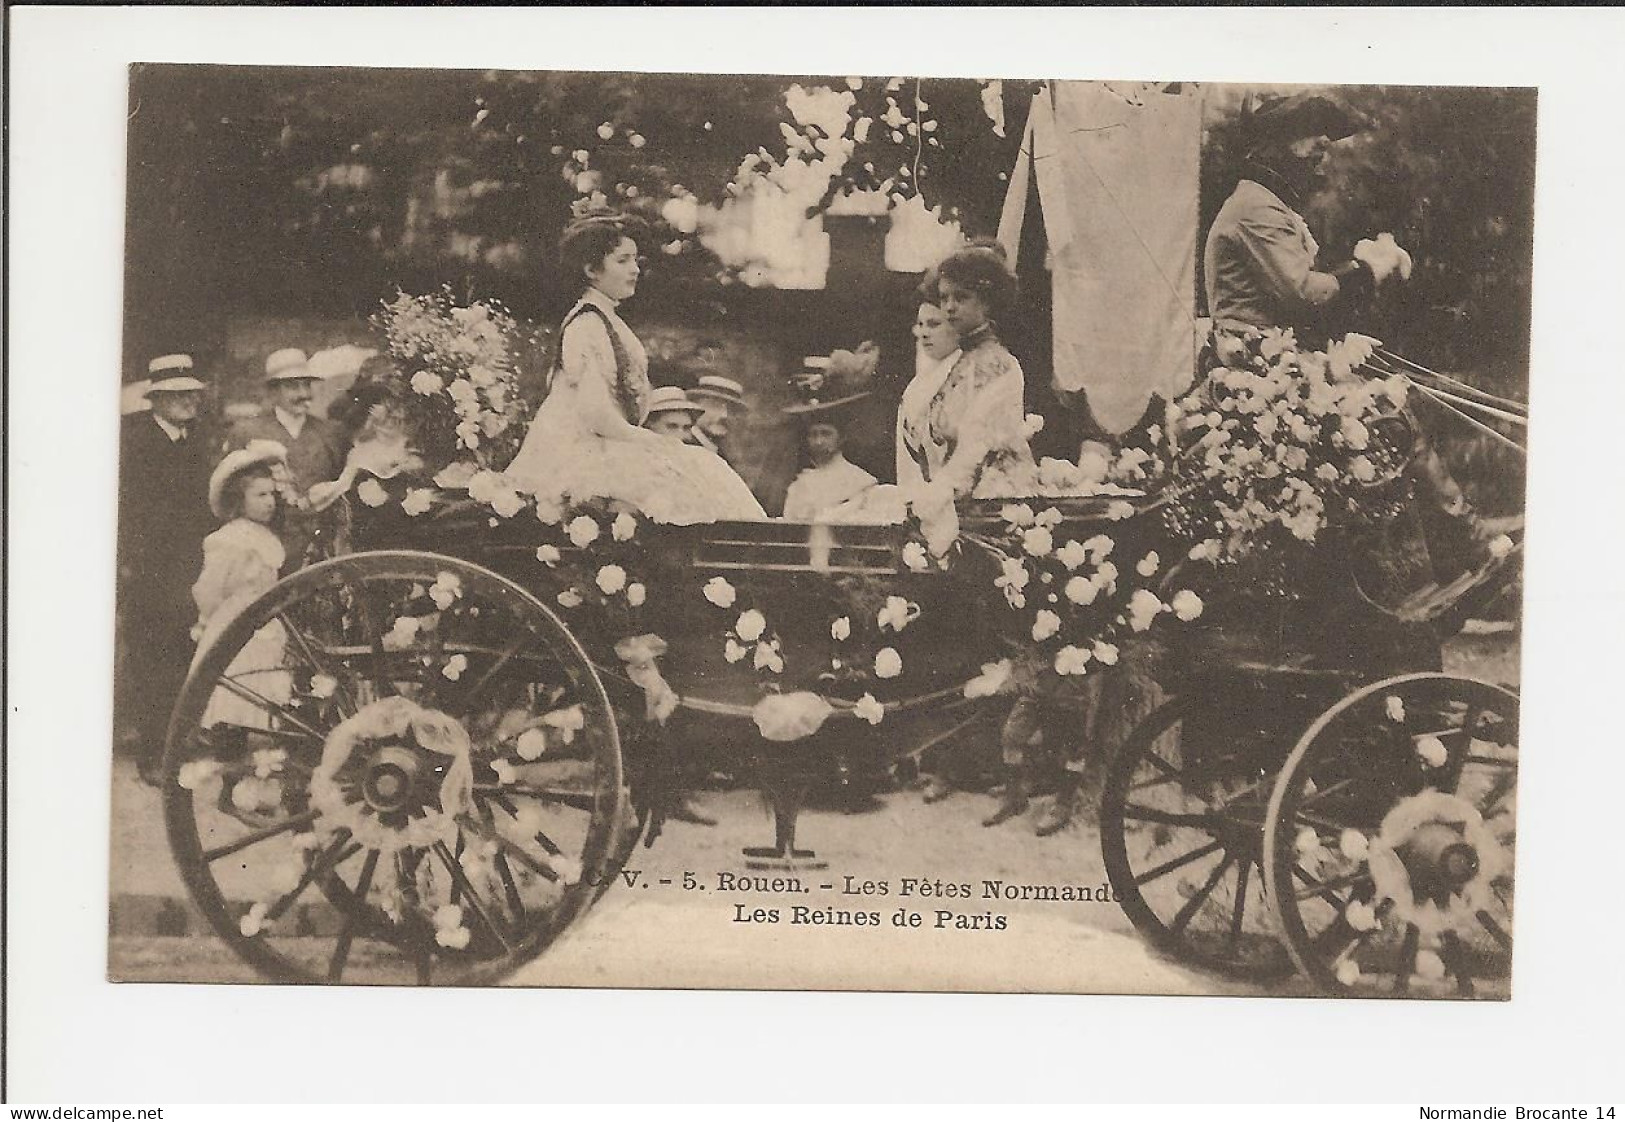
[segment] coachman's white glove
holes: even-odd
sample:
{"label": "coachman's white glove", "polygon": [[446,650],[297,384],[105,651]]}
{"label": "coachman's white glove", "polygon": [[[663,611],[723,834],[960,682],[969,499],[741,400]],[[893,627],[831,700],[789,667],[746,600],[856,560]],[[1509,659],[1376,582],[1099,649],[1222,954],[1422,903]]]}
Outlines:
{"label": "coachman's white glove", "polygon": [[1365,264],[1371,269],[1375,282],[1381,284],[1397,271],[1402,280],[1409,280],[1414,265],[1410,254],[1399,246],[1391,233],[1384,232],[1375,239],[1364,239],[1354,247],[1353,258]]}

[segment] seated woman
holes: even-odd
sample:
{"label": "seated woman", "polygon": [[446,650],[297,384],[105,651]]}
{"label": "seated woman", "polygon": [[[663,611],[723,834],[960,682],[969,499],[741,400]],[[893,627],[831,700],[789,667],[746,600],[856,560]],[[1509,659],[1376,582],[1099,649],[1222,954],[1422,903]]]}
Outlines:
{"label": "seated woman", "polygon": [[551,373],[548,395],[528,428],[524,442],[505,473],[516,488],[533,494],[544,504],[601,498],[625,501],[654,521],[674,524],[766,519],[766,514],[742,479],[715,453],[668,439],[641,427],[651,394],[646,350],[618,313],[619,304],[634,295],[641,270],[637,246],[622,219],[596,216],[573,223],[560,242],[564,272],[586,290],[561,322],[558,362]]}
{"label": "seated woman", "polygon": [[957,337],[958,357],[918,374],[905,392],[898,421],[900,458],[906,454],[926,489],[951,492],[952,498],[1017,495],[1036,481],[1036,469],[1025,437],[1024,376],[1020,365],[997,338],[997,324],[1012,312],[1016,283],[1000,246],[975,244],[948,256],[927,279],[924,292]]}

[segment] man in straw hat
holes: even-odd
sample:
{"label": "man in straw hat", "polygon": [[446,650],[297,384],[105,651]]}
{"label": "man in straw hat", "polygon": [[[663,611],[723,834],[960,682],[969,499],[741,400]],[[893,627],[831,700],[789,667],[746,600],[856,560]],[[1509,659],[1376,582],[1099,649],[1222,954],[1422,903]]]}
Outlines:
{"label": "man in straw hat", "polygon": [[784,409],[786,415],[805,421],[804,442],[810,464],[791,483],[784,503],[784,518],[794,521],[813,521],[878,483],[873,475],[849,461],[843,456],[841,423],[848,407],[870,396],[868,390],[857,388],[865,381],[861,362],[850,352],[838,352],[829,358],[811,356],[805,360],[807,373],[798,381],[808,399]]}
{"label": "man in straw hat", "polygon": [[651,392],[646,413],[642,423],[644,428],[686,444],[700,445],[696,424],[706,409],[691,400],[680,386],[664,386],[656,388]]}
{"label": "man in straw hat", "polygon": [[719,375],[704,375],[699,377],[694,388],[688,394],[689,399],[702,410],[698,423],[694,426],[697,444],[719,455],[732,464],[734,459],[726,450],[733,410],[743,410],[747,407],[741,382]]}
{"label": "man in straw hat", "polygon": [[118,603],[121,656],[120,690],[137,740],[138,759],[144,776],[153,778],[162,748],[169,714],[186,673],[191,655],[190,626],[194,615],[189,588],[201,562],[201,542],[213,527],[207,501],[212,448],[198,428],[205,382],[196,377],[191,356],[171,353],[151,360],[143,399],[148,408],[126,418],[121,436],[118,554]]}
{"label": "man in straw hat", "polygon": [[269,355],[265,364],[265,383],[270,412],[236,423],[227,442],[227,451],[241,449],[256,439],[280,444],[287,450],[286,467],[295,495],[294,507],[288,511],[282,534],[289,566],[299,567],[316,530],[309,512],[298,509],[298,498],[308,495],[314,485],[336,479],[345,466],[346,442],[340,425],[311,413],[313,388],[319,377],[311,370],[304,350],[284,347]]}

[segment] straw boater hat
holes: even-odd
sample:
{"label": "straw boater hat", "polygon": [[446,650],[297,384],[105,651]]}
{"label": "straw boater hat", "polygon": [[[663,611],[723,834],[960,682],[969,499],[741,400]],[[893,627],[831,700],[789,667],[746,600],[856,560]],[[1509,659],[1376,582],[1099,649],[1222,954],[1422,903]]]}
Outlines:
{"label": "straw boater hat", "polygon": [[276,351],[269,355],[265,364],[265,382],[270,383],[297,380],[315,380],[319,377],[309,368],[307,353],[297,348],[284,348]]}
{"label": "straw boater hat", "polygon": [[680,412],[689,414],[691,418],[697,418],[704,412],[704,408],[691,400],[681,387],[673,386],[662,386],[652,391],[645,417],[645,421],[659,414],[671,412]]}
{"label": "straw boater hat", "polygon": [[700,399],[709,398],[724,402],[729,405],[743,408],[747,405],[742,384],[732,379],[718,375],[704,375],[698,379],[695,387],[691,392],[691,397]]}
{"label": "straw boater hat", "polygon": [[243,472],[263,465],[274,464],[285,464],[287,452],[283,444],[274,441],[254,440],[245,447],[228,454],[215,469],[209,481],[209,506],[215,517],[222,519],[228,517],[223,502],[226,488],[232,479]]}
{"label": "straw boater hat", "polygon": [[866,341],[854,350],[836,350],[828,356],[809,356],[804,359],[804,371],[793,381],[803,398],[803,402],[785,407],[783,413],[793,416],[813,414],[836,409],[868,397],[871,391],[867,387],[874,377],[878,364],[879,352],[874,342]]}
{"label": "straw boater hat", "polygon": [[207,384],[192,375],[193,363],[191,356],[184,354],[171,354],[152,359],[148,365],[149,384],[144,392],[149,395],[156,392],[191,392],[205,389]]}

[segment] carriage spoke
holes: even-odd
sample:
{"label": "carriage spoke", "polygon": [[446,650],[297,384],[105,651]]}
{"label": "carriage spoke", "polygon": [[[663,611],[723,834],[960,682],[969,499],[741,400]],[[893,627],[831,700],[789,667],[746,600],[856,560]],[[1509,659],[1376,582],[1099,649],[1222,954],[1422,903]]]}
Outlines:
{"label": "carriage spoke", "polygon": [[1210,814],[1184,814],[1164,811],[1135,804],[1128,804],[1123,810],[1122,817],[1131,820],[1178,826],[1201,827],[1212,825],[1216,819]]}
{"label": "carriage spoke", "polygon": [[287,832],[299,829],[315,821],[320,815],[319,811],[312,810],[260,829],[217,847],[203,851],[202,856],[205,863],[210,863]]}
{"label": "carriage spoke", "polygon": [[493,861],[503,885],[509,908],[516,924],[523,924],[527,915],[523,902],[505,852],[499,850]]}
{"label": "carriage spoke", "polygon": [[1342,889],[1372,883],[1370,872],[1357,872],[1338,877],[1323,883],[1310,880],[1312,887],[1298,891],[1293,897],[1295,901],[1301,901],[1319,896],[1323,897],[1328,893],[1333,893]]}
{"label": "carriage spoke", "polygon": [[1325,929],[1313,938],[1311,945],[1319,958],[1329,961],[1335,961],[1349,946],[1360,938],[1361,934],[1348,923],[1344,914],[1340,913],[1335,920]]}
{"label": "carriage spoke", "polygon": [[1143,885],[1157,879],[1223,848],[1223,842],[1215,840],[1181,856],[1170,860],[1135,878],[1136,886]]}
{"label": "carriage spoke", "polygon": [[1242,933],[1249,881],[1252,864],[1251,860],[1243,860],[1239,866],[1235,901],[1226,941],[1227,955],[1233,955],[1238,947]]}
{"label": "carriage spoke", "polygon": [[[470,821],[467,824],[472,831],[483,837],[496,842],[503,853],[509,854],[531,871],[552,882],[558,882],[562,879],[558,872],[528,852],[521,846],[492,829],[487,828],[481,824]],[[559,851],[555,848],[549,854],[557,856]],[[551,846],[551,841],[545,844]]]}
{"label": "carriage spoke", "polygon": [[223,677],[218,680],[218,686],[226,690],[280,718],[294,729],[320,744],[325,742],[327,734],[313,727],[296,716],[287,708],[267,698],[232,678]]}
{"label": "carriage spoke", "polygon": [[1454,930],[1446,930],[1442,936],[1442,956],[1448,968],[1456,977],[1458,995],[1470,997],[1474,995],[1474,986],[1469,957],[1464,946]]}
{"label": "carriage spoke", "polygon": [[598,796],[591,792],[574,791],[518,785],[481,784],[477,783],[474,788],[476,793],[488,795],[507,794],[546,801],[590,813],[594,810]]}
{"label": "carriage spoke", "polygon": [[364,847],[359,843],[349,843],[349,830],[341,830],[324,853],[308,867],[294,888],[277,900],[266,913],[268,919],[273,920],[279,919],[301,894],[319,877],[326,876]]}
{"label": "carriage spoke", "polygon": [[274,617],[292,638],[302,660],[315,672],[332,677],[337,683],[346,704],[345,715],[353,715],[357,708],[355,700],[342,676],[333,672],[334,668],[329,665],[326,660],[316,654],[314,646],[307,635],[288,616],[286,612],[281,612]]}
{"label": "carriage spoke", "polygon": [[514,947],[508,936],[488,910],[456,859],[443,841],[436,841],[432,850],[446,869],[454,884],[459,887],[469,908],[481,922],[498,939],[507,953],[513,953]]}
{"label": "carriage spoke", "polygon": [[1176,937],[1181,937],[1185,929],[1235,862],[1237,858],[1228,852],[1225,857],[1213,871],[1201,888],[1196,891],[1175,916],[1169,928],[1170,934]]}
{"label": "carriage spoke", "polygon": [[533,636],[527,633],[522,635],[499,653],[493,662],[469,688],[459,700],[456,710],[457,715],[464,715],[473,710],[486,689],[493,683],[510,661],[533,642]]}
{"label": "carriage spoke", "polygon": [[1510,952],[1512,945],[1511,935],[1485,910],[1480,910],[1475,914],[1481,924],[1500,945],[1505,950]]}
{"label": "carriage spoke", "polygon": [[1300,817],[1301,815],[1301,808],[1312,804],[1326,798],[1332,794],[1357,782],[1356,778],[1350,777],[1338,781],[1323,789],[1318,790],[1302,799],[1300,803]]}
{"label": "carriage spoke", "polygon": [[[340,982],[359,922],[360,910],[347,911],[328,970],[328,981],[332,983]],[[355,899],[361,907],[365,907],[366,898],[380,855],[380,850],[370,849],[353,893]]]}
{"label": "carriage spoke", "polygon": [[1408,990],[1411,976],[1414,971],[1418,955],[1420,940],[1420,931],[1416,924],[1410,922],[1407,926],[1400,950],[1392,990],[1396,994],[1403,994]]}
{"label": "carriage spoke", "polygon": [[[195,738],[218,757],[221,746],[218,742],[218,737],[212,736],[217,730],[240,735],[244,737],[259,737],[301,744],[309,744],[312,740],[310,734],[296,729],[266,728],[243,725],[234,722],[218,721],[201,730],[201,735]],[[244,755],[247,752],[245,739]]]}
{"label": "carriage spoke", "polygon": [[1294,875],[1312,887],[1313,890],[1306,893],[1295,894],[1293,898],[1295,902],[1311,898],[1319,898],[1331,904],[1340,910],[1346,907],[1347,901],[1339,897],[1300,865],[1294,865],[1293,870]]}

